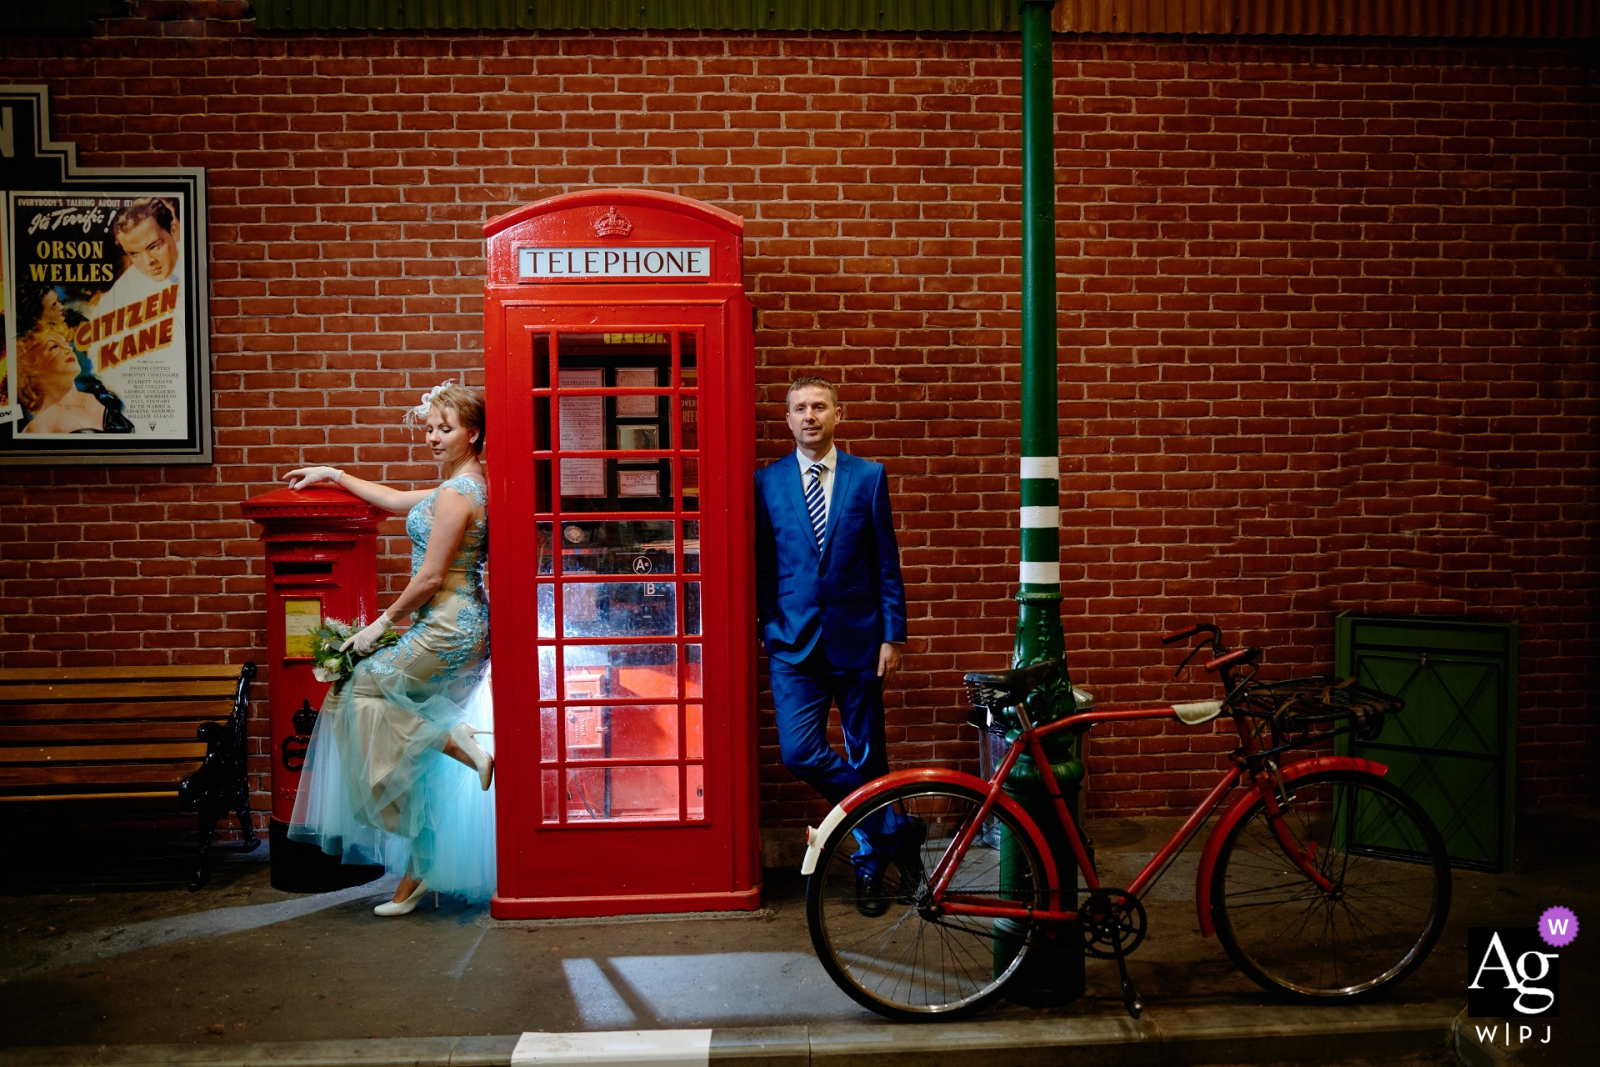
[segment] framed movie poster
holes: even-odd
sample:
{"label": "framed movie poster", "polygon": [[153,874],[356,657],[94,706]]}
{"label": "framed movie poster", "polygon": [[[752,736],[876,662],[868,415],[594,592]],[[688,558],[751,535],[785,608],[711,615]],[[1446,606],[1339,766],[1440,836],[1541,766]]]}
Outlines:
{"label": "framed movie poster", "polygon": [[4,366],[0,374],[0,465],[202,464],[211,462],[211,445],[204,172],[197,169],[79,169],[73,145],[50,143],[45,87],[0,87],[0,290],[3,295]]}

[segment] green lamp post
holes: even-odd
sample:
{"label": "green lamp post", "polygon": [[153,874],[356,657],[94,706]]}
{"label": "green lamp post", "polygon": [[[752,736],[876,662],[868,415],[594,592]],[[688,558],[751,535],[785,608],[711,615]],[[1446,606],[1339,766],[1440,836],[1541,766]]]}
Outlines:
{"label": "green lamp post", "polygon": [[[1031,697],[1027,710],[1035,724],[1071,715],[1075,706],[1064,662],[1059,555],[1059,440],[1057,410],[1056,257],[1054,202],[1052,0],[1020,0],[1022,71],[1022,194],[1021,551],[1019,613],[1012,666],[1021,667],[1049,659],[1063,660],[1063,668],[1047,688]],[[1084,958],[1080,941],[1067,930],[1036,945],[1008,995],[1032,1005],[1059,1005],[1078,999],[1085,989]],[[1043,828],[1059,864],[1065,905],[1075,906],[1077,870],[1035,762],[1025,754],[1009,776],[1005,787]],[[1044,744],[1054,774],[1074,812],[1083,775],[1076,736],[1056,735]],[[1014,867],[1017,858],[1014,843],[1002,838],[1002,869]],[[996,938],[997,964],[1015,951],[1003,936]]]}

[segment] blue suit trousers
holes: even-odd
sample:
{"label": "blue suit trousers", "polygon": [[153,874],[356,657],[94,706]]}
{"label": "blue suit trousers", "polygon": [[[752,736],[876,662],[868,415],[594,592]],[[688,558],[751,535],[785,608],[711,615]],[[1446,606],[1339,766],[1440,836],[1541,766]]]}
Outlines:
{"label": "blue suit trousers", "polygon": [[[773,656],[769,662],[782,761],[788,770],[836,804],[860,786],[888,773],[881,680],[876,674],[876,664],[862,669],[836,669],[829,663],[821,642],[801,664],[789,664]],[[858,848],[851,862],[860,874],[879,876],[892,857],[894,845],[906,824],[905,816],[891,806],[863,824],[856,832]],[[848,759],[841,758],[826,735],[830,706],[837,702]]]}

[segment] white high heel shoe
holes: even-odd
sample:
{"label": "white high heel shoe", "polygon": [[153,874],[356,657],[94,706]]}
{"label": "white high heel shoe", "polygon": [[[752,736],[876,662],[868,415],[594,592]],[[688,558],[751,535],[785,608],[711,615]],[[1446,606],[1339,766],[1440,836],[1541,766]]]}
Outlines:
{"label": "white high heel shoe", "polygon": [[455,743],[472,761],[479,774],[481,788],[485,791],[489,789],[492,781],[494,765],[492,756],[481,747],[474,739],[477,734],[487,734],[492,735],[492,731],[475,729],[465,722],[459,722],[449,730],[449,736]]}
{"label": "white high heel shoe", "polygon": [[[402,900],[390,902],[378,905],[374,908],[374,914],[381,917],[403,916],[408,914],[414,910],[421,899],[429,890],[425,883],[419,881],[409,896]],[[437,896],[435,893],[435,907],[438,907]]]}

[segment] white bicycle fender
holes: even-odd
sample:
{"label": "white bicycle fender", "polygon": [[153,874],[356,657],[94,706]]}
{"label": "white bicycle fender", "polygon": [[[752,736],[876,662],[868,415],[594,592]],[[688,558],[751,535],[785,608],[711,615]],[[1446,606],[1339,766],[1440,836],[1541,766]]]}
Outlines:
{"label": "white bicycle fender", "polygon": [[818,828],[807,827],[807,849],[801,868],[801,874],[808,876],[814,873],[823,845],[846,816],[848,812],[841,806],[835,806]]}

